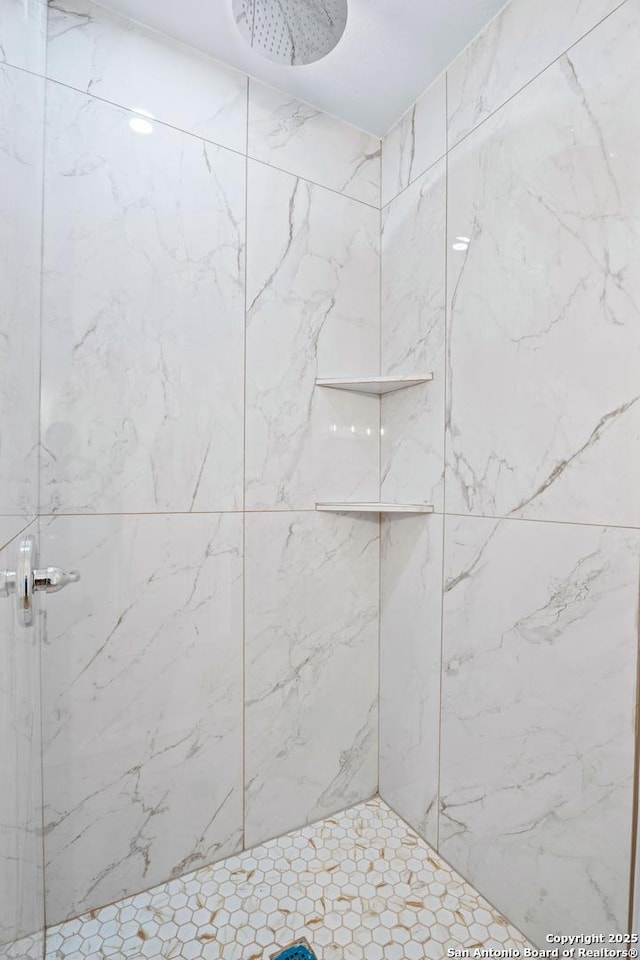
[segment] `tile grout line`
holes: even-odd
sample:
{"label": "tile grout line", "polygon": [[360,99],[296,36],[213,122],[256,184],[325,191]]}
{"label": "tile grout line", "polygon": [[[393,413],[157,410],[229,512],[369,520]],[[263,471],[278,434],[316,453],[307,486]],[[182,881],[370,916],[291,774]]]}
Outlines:
{"label": "tile grout line", "polygon": [[[619,4],[571,43],[515,91],[472,127],[451,145],[447,144],[447,152],[453,150],[499,112],[526,88],[564,57],[578,44],[624,6],[629,0],[622,0]],[[444,154],[420,172],[412,179],[396,194],[386,202],[385,206],[387,206],[400,196],[443,158]],[[438,81],[437,77],[417,99],[414,104]],[[476,37],[475,41],[482,35],[486,29],[500,14],[491,20]],[[445,70],[447,77],[452,65],[457,61],[455,59]],[[448,113],[447,115],[447,136],[448,134]],[[410,107],[403,116],[410,112]],[[399,123],[404,118],[400,118]]]}
{"label": "tile grout line", "polygon": [[247,475],[246,467],[247,457],[247,313],[248,255],[248,216],[249,194],[249,161],[248,152],[250,93],[250,81],[247,76],[246,83],[245,197],[244,238],[245,251],[244,260],[244,313],[243,336],[243,479],[242,502],[242,647],[242,810],[241,840],[242,850],[246,849],[246,732],[247,728],[246,715],[246,557],[247,531],[246,489]]}
{"label": "tile grout line", "polygon": [[[284,174],[294,177],[320,189],[325,190],[373,210],[380,209],[376,205],[333,187],[320,183],[309,178],[252,155],[248,151],[248,129],[246,139],[246,151],[244,152],[221,142],[214,140],[153,116],[152,122],[165,128],[170,129],[204,143],[209,144],[221,150],[225,150],[239,157],[247,157],[255,162]],[[141,116],[140,112],[115,101],[102,97],[60,80],[47,76],[43,76],[46,82],[74,92],[79,95],[109,106],[134,116]],[[22,71],[28,73],[32,71]]]}
{"label": "tile grout line", "polygon": [[[203,58],[216,67],[221,67],[226,71],[257,83],[273,92],[289,96],[285,91],[242,70],[229,64],[225,61],[167,33],[140,20],[121,12],[106,4],[105,0],[92,0],[93,4],[112,18],[124,21],[135,26],[140,31],[147,34],[151,34],[162,41],[169,40],[172,44],[185,50],[191,56],[195,55]],[[306,106],[329,117],[362,134],[375,138],[376,135],[365,129],[328,111],[324,110],[306,100],[291,97]]]}
{"label": "tile grout line", "polygon": [[24,523],[24,525],[13,534],[9,539],[4,542],[0,540],[0,551],[4,551],[9,546],[17,540],[28,528],[37,522],[39,518],[38,515],[34,515],[31,519]]}
{"label": "tile grout line", "polygon": [[[108,902],[98,907],[67,918],[52,925],[52,929],[80,919],[95,912],[100,911],[148,893],[155,889],[204,871],[217,869],[221,864],[265,845],[284,838],[308,828],[313,828],[323,823],[328,819],[340,816],[358,807],[373,802],[379,795],[376,791],[374,794],[364,799],[340,808],[319,819],[296,826],[287,831],[269,836],[234,854],[229,854],[217,860],[211,861],[170,880],[165,880],[123,897]],[[387,803],[381,798],[382,802]]]}
{"label": "tile grout line", "polygon": [[403,187],[391,198],[384,203],[381,210],[385,210],[407,191],[446,157],[447,152],[446,150],[441,154]]}
{"label": "tile grout line", "polygon": [[[18,71],[23,74],[42,80],[47,81],[46,72],[40,72],[14,63],[10,61],[0,60],[0,69],[7,68]],[[45,47],[45,59],[46,57],[46,45]]]}
{"label": "tile grout line", "polygon": [[[378,518],[378,640],[377,659],[378,663],[377,742],[377,790],[380,791],[381,776],[382,712],[382,668],[382,559],[384,519],[381,513]],[[383,314],[383,283],[382,279],[383,265],[382,208],[382,158],[384,142],[381,138],[380,144],[379,167],[379,196],[380,200],[379,221],[378,261],[379,265],[378,286],[379,303],[378,307],[379,327],[378,336],[379,372],[382,377],[382,336]],[[378,491],[379,503],[382,499],[382,421],[383,399],[380,395],[378,429]]]}
{"label": "tile grout line", "polygon": [[436,850],[440,850],[441,775],[442,757],[442,714],[443,692],[444,630],[444,581],[445,559],[446,503],[447,425],[447,406],[449,391],[448,362],[448,316],[449,312],[448,289],[448,215],[449,181],[448,126],[448,72],[445,72],[445,158],[445,199],[444,222],[444,297],[445,303],[443,341],[443,402],[442,473],[443,501],[442,526],[440,542],[441,555],[440,612],[440,646],[439,669],[438,710],[437,777],[436,792]]}
{"label": "tile grout line", "polygon": [[[53,520],[67,518],[130,517],[167,517],[182,516],[186,517],[213,516],[225,514],[272,514],[313,513],[317,512],[316,507],[302,507],[288,506],[283,508],[262,508],[242,510],[237,508],[188,511],[167,510],[163,511],[109,511],[41,513],[32,517],[26,525],[37,519]],[[549,524],[564,526],[593,527],[601,529],[640,531],[640,524],[605,521],[598,522],[588,521],[574,521],[532,517],[518,517],[507,514],[498,515],[435,510],[428,516],[443,516],[470,519]],[[345,510],[344,513],[363,513],[356,510]],[[15,518],[15,515],[0,515],[0,517]]]}
{"label": "tile grout line", "polygon": [[556,64],[580,43],[620,9],[629,0],[622,0],[619,4],[571,43],[556,56],[516,90],[485,117],[452,144],[450,150],[454,149],[493,117],[525,89],[537,80],[548,70]]}
{"label": "tile grout line", "polygon": [[638,557],[638,589],[636,603],[636,629],[637,633],[636,654],[635,724],[634,755],[630,844],[629,882],[628,933],[640,933],[639,929],[634,932],[636,886],[640,878],[636,875],[636,865],[638,854],[638,810],[640,787],[640,626],[640,557]]}
{"label": "tile grout line", "polygon": [[[42,445],[43,399],[42,385],[43,369],[44,296],[45,223],[46,207],[46,164],[48,131],[47,127],[49,92],[46,78],[49,46],[48,39],[49,7],[45,6],[44,23],[44,52],[42,88],[42,149],[40,247],[38,377],[37,419],[38,448],[36,464],[37,531],[38,547],[42,532]],[[44,718],[44,688],[42,664],[43,656],[43,641],[46,628],[46,613],[40,609],[36,615],[39,685],[40,759],[40,820],[42,832],[41,846],[42,868],[42,914],[43,930],[42,957],[46,960],[47,952],[47,914],[48,906],[46,860],[45,805]]]}
{"label": "tile grout line", "polygon": [[473,889],[479,898],[489,905],[490,908],[508,922],[522,937],[528,943],[530,942],[521,930],[479,890],[475,886],[464,874],[448,860],[413,827],[407,819],[401,814],[387,801],[381,797],[382,801],[389,809],[408,829],[413,834],[430,848],[434,850],[437,855],[450,870],[457,875],[469,886]]}
{"label": "tile grout line", "polygon": [[[362,849],[361,839],[365,830],[373,831],[374,837],[369,839],[368,849],[378,849],[380,868],[391,866],[385,862],[388,845],[388,836],[382,834],[382,828],[399,829],[400,833],[396,834],[397,842],[390,848],[398,851],[405,848],[404,839],[411,840],[410,846],[424,864],[417,869],[427,871],[429,877],[435,880],[437,870],[447,870],[450,875],[444,884],[444,890],[438,895],[442,903],[434,910],[445,909],[444,900],[449,882],[459,888],[460,880],[467,890],[457,891],[458,898],[466,894],[472,897],[471,909],[485,912],[488,908],[492,915],[489,921],[482,920],[489,943],[496,942],[491,940],[490,924],[498,922],[503,927],[504,920],[511,929],[525,945],[530,943],[512,922],[507,918],[451,864],[435,852],[433,847],[377,793],[368,798],[352,804],[320,819],[262,841],[246,851],[225,857],[191,871],[172,881],[165,881],[130,896],[123,897],[108,904],[58,922],[53,928],[55,936],[64,942],[72,937],[89,940],[96,934],[95,925],[91,934],[83,930],[84,923],[113,923],[112,910],[132,909],[134,899],[150,897],[149,904],[139,903],[134,906],[135,911],[147,911],[155,896],[160,897],[166,905],[167,894],[169,898],[168,908],[174,912],[183,908],[171,902],[170,885],[190,883],[205,883],[213,885],[212,895],[217,894],[223,880],[236,870],[242,871],[243,863],[247,864],[246,870],[254,869],[243,855],[253,853],[252,862],[266,858],[273,858],[274,847],[279,848],[293,870],[300,872],[300,867],[293,867],[294,858],[298,858],[301,847],[295,842],[301,837],[316,850],[325,848],[324,840],[342,836],[346,842],[344,860],[350,859],[352,847],[357,858],[357,850]],[[311,931],[304,918],[300,918],[291,929],[282,931],[284,936],[294,933],[297,937],[301,932],[310,939]],[[192,889],[187,892],[188,905],[202,909],[197,890]],[[249,917],[231,924],[236,932],[247,925],[254,926]],[[398,866],[393,866],[394,876],[388,879],[394,884],[404,882]],[[349,878],[343,874],[341,879],[334,880],[341,886]],[[111,912],[109,918],[100,918],[100,913],[106,910]],[[156,934],[151,934],[151,938],[167,939],[167,935]],[[285,946],[277,943],[278,935],[274,929],[275,948]],[[104,940],[110,934],[99,932],[97,937]],[[431,882],[425,877],[418,877],[418,883]],[[402,859],[406,863],[412,854],[408,853]],[[206,928],[214,922],[212,917],[209,923],[202,921]],[[183,892],[174,888],[172,892],[184,896]],[[420,918],[419,923],[426,924],[431,921]],[[438,858],[436,863],[430,856],[431,852]],[[265,896],[256,889],[258,899]],[[472,925],[470,920],[465,923],[465,929]],[[339,911],[333,909],[330,913],[337,916]],[[442,878],[438,877],[437,883],[442,887]],[[316,863],[312,869],[317,870],[320,863]],[[391,908],[391,898],[387,898],[387,902]],[[365,864],[364,854],[359,854]],[[280,909],[276,900],[275,909]],[[380,844],[372,843],[376,838]],[[282,849],[285,842],[287,850]],[[257,906],[261,909],[260,901]]]}
{"label": "tile grout line", "polygon": [[604,522],[599,523],[587,521],[572,521],[512,516],[508,514],[501,515],[462,513],[451,511],[447,511],[444,515],[448,517],[456,517],[483,520],[483,519],[501,522],[516,522],[550,524],[562,526],[593,527],[600,529],[611,529],[635,531],[640,530],[640,526],[631,524],[627,524]]}

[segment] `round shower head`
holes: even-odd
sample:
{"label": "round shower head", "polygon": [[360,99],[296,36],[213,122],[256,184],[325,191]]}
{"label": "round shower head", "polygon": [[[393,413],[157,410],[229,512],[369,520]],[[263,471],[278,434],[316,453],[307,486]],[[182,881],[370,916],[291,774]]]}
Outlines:
{"label": "round shower head", "polygon": [[239,30],[255,51],[273,61],[293,66],[311,63],[324,57],[333,49],[342,37],[347,22],[347,0],[232,0],[234,16]]}

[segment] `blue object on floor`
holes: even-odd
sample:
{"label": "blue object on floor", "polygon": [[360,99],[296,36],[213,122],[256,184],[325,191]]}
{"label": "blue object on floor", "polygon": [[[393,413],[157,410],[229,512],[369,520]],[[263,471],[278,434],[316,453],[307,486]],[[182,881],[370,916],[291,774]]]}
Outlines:
{"label": "blue object on floor", "polygon": [[301,939],[278,952],[272,955],[271,960],[319,960],[309,946],[305,939]]}

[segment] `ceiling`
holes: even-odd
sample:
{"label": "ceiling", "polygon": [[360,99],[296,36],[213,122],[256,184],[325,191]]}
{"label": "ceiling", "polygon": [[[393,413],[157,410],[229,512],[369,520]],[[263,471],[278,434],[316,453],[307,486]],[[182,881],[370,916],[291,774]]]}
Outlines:
{"label": "ceiling", "polygon": [[305,66],[284,66],[268,61],[252,50],[241,36],[233,18],[230,0],[112,0],[100,0],[104,5],[201,50],[243,72],[378,136],[384,135],[427,87],[505,4],[505,0],[349,0],[349,15],[344,35],[334,50],[322,60]]}

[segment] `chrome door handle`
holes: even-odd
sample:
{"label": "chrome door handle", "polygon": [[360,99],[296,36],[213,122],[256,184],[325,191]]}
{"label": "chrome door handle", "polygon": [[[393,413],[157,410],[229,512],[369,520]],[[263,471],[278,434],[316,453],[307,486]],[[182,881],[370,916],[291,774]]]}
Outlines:
{"label": "chrome door handle", "polygon": [[71,571],[67,572],[57,567],[49,567],[33,570],[33,590],[51,593],[57,592],[70,583],[74,583],[80,580],[80,573],[77,571]]}
{"label": "chrome door handle", "polygon": [[37,550],[35,538],[30,534],[20,542],[16,571],[0,570],[0,597],[6,597],[13,593],[15,597],[17,615],[20,623],[25,626],[31,626],[33,622],[33,593],[40,592],[56,593],[69,583],[77,582],[80,578],[80,573],[76,571],[67,572],[57,567],[36,568]]}

